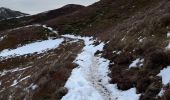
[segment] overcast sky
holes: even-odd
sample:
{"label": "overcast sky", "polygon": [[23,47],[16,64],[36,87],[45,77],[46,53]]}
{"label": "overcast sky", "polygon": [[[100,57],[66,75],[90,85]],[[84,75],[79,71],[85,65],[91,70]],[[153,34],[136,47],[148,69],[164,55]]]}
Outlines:
{"label": "overcast sky", "polygon": [[63,6],[67,4],[79,4],[84,5],[86,6],[98,1],[100,0],[0,0],[0,7],[5,7],[15,10],[21,11],[26,13],[33,14],[39,13],[41,12],[50,10],[58,8]]}

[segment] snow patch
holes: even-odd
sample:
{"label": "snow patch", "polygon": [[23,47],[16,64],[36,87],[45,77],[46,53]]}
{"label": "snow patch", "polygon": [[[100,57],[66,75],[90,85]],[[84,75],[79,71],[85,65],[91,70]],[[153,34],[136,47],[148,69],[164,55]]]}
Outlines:
{"label": "snow patch", "polygon": [[24,88],[25,91],[29,93],[31,91],[33,91],[38,88],[38,85],[33,83],[31,83],[28,87]]}
{"label": "snow patch", "polygon": [[7,35],[3,36],[1,36],[0,39],[1,42]]}
{"label": "snow patch", "polygon": [[28,66],[30,67],[20,68],[16,68],[8,70],[2,70],[4,71],[0,72],[0,76],[3,76],[7,74],[8,73],[14,73],[12,72],[22,71],[32,67],[33,66]]}
{"label": "snow patch", "polygon": [[58,34],[58,32],[54,30],[53,29],[53,28],[45,26],[47,25],[42,25],[43,28],[47,29],[56,34]]}
{"label": "snow patch", "polygon": [[11,86],[14,86],[18,84],[17,80],[14,80]]}
{"label": "snow patch", "polygon": [[25,17],[28,17],[32,15],[22,15],[17,17],[13,17],[2,19],[1,18],[0,22],[5,20],[9,20],[17,18],[15,19],[17,19]]}
{"label": "snow patch", "polygon": [[168,32],[167,35],[168,38],[170,38],[170,32]]}
{"label": "snow patch", "polygon": [[11,29],[8,31],[6,32],[12,32],[10,31],[18,30],[23,28],[34,27],[32,26],[37,27],[42,26],[39,24],[32,24],[34,25],[30,25],[19,27],[12,29]]}
{"label": "snow patch", "polygon": [[169,66],[166,68],[162,69],[158,75],[158,76],[162,77],[162,82],[165,86],[166,85],[170,82],[170,66]]}
{"label": "snow patch", "polygon": [[8,98],[8,100],[13,100],[11,94]]}
{"label": "snow patch", "polygon": [[138,40],[141,44],[143,42],[145,38],[141,36],[138,38]]}
{"label": "snow patch", "polygon": [[128,90],[124,91],[119,90],[117,89],[117,85],[115,84],[111,84],[107,86],[108,88],[109,89],[110,89],[112,93],[115,98],[116,99],[111,99],[114,100],[139,100],[139,98],[141,94],[136,94],[137,91],[136,88],[132,88]]}
{"label": "snow patch", "polygon": [[144,39],[139,39],[139,42],[142,43]]}
{"label": "snow patch", "polygon": [[34,90],[39,87],[38,86],[38,85],[33,85],[32,84],[31,89]]}
{"label": "snow patch", "polygon": [[39,87],[38,86],[38,85],[32,83],[29,87],[25,88],[28,90],[29,89],[34,90]]}
{"label": "snow patch", "polygon": [[120,40],[123,41],[126,39],[125,36]]}
{"label": "snow patch", "polygon": [[[166,49],[170,49],[170,41],[168,45],[166,48]],[[170,32],[167,33],[167,38],[170,38]]]}
{"label": "snow patch", "polygon": [[143,66],[144,59],[137,58],[137,59],[132,62],[129,66],[129,68],[139,68]]}
{"label": "snow patch", "polygon": [[162,88],[160,92],[159,91],[158,96],[162,97],[165,91],[163,88]]}
{"label": "snow patch", "polygon": [[27,76],[23,78],[18,81],[16,80],[14,80],[11,86],[11,87],[16,86],[19,82],[23,82],[22,81],[27,79],[31,77],[32,76]]}
{"label": "snow patch", "polygon": [[0,57],[16,56],[21,55],[29,54],[37,52],[38,53],[43,53],[41,52],[46,51],[50,49],[57,48],[64,40],[62,37],[61,39],[57,39],[51,40],[53,39],[45,40],[40,42],[36,42],[25,45],[21,47],[15,48],[17,49],[11,49],[13,50],[6,49],[1,52],[0,53]]}
{"label": "snow patch", "polygon": [[123,52],[121,51],[114,51],[111,53],[119,55]]}

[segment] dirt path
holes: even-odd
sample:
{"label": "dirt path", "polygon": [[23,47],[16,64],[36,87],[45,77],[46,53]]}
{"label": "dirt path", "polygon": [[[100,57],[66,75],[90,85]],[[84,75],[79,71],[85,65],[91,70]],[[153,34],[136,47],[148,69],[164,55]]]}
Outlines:
{"label": "dirt path", "polygon": [[93,87],[98,91],[103,98],[105,100],[114,100],[115,99],[112,95],[110,91],[106,88],[104,83],[101,81],[103,80],[100,74],[99,67],[99,62],[100,64],[99,60],[100,58],[93,56],[91,60],[92,62],[91,66],[89,68],[89,72],[88,79],[91,84],[92,82]]}

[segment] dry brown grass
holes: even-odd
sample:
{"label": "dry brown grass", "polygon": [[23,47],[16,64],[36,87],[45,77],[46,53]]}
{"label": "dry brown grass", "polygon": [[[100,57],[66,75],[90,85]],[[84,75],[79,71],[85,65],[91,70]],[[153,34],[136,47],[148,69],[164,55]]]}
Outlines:
{"label": "dry brown grass", "polygon": [[[103,56],[116,64],[110,65],[111,73],[112,83],[117,83],[119,89],[126,90],[132,87],[136,87],[138,92],[143,94],[141,97],[142,100],[151,100],[155,98],[159,91],[162,86],[160,83],[161,79],[156,76],[162,68],[170,64],[169,51],[165,51],[164,49],[167,45],[169,41],[166,36],[168,31],[170,31],[170,1],[168,0],[106,0],[101,0],[101,1],[92,5],[68,14],[57,17],[53,19],[47,20],[44,23],[55,28],[59,30],[60,34],[71,33],[75,34],[95,36],[99,39],[106,41],[111,41],[104,47]],[[51,80],[46,81],[42,84],[42,88],[36,92],[36,96],[34,95],[35,99],[39,98],[44,99],[56,98],[50,94],[57,89],[51,88],[58,85],[55,84],[55,82],[61,83],[60,86],[62,86],[62,83],[66,78],[61,77],[68,77],[68,73],[67,70],[71,70],[63,63],[55,65],[67,67],[61,70],[60,67],[58,71],[50,71],[53,69],[44,69],[41,75],[44,77],[49,77],[56,81],[53,83]],[[144,64],[142,68],[134,68],[127,70],[128,67],[131,62],[137,58],[144,58],[145,60]],[[121,51],[121,54],[114,54],[111,52],[115,51]],[[20,43],[10,44],[9,48],[10,47]],[[140,36],[143,40],[141,43],[139,40]],[[168,90],[165,95],[168,99]],[[12,42],[17,38],[11,38]],[[53,60],[53,58],[49,58],[45,60]],[[74,66],[68,62],[69,66]],[[46,95],[46,89],[48,89],[48,93]],[[48,81],[51,86],[47,85]],[[33,33],[30,35],[35,37]],[[62,52],[62,49],[57,52]],[[25,41],[20,41],[21,43]],[[61,74],[65,73],[66,75]]]}
{"label": "dry brown grass", "polygon": [[[53,98],[59,100],[59,98],[61,98],[62,91],[61,90],[59,91],[60,88],[63,87],[69,76],[73,68],[77,66],[73,63],[72,63],[83,46],[82,40],[78,42],[72,43],[66,43],[66,42],[59,46],[59,48],[52,50],[50,50],[44,53],[40,54],[31,54],[28,56],[20,56],[5,60],[4,61],[0,63],[1,68],[1,72],[4,68],[6,70],[19,67],[22,68],[30,66],[32,66],[32,67],[23,71],[19,71],[14,73],[7,73],[5,76],[1,77],[1,80],[2,84],[0,87],[1,91],[4,87],[6,91],[1,92],[1,94],[0,98],[3,99],[7,98],[11,95],[13,99],[21,99],[25,98],[29,100],[31,99],[40,100],[44,98],[49,99]],[[29,75],[31,75],[31,77],[17,84],[17,85],[13,87],[9,87],[15,79],[20,79],[21,77],[25,77]],[[33,83],[38,85],[38,87],[35,91],[31,90],[30,89],[27,93],[24,89]],[[14,92],[11,94],[10,90]]]}
{"label": "dry brown grass", "polygon": [[21,46],[25,44],[26,44],[40,40],[44,40],[49,38],[47,37],[57,37],[57,35],[53,33],[52,33],[48,30],[41,27],[42,26],[35,27],[37,26],[33,26],[29,27],[24,27],[19,29],[13,30],[9,30],[4,32],[2,36],[5,36],[3,40],[0,43],[0,50],[7,49],[13,49],[19,46]]}

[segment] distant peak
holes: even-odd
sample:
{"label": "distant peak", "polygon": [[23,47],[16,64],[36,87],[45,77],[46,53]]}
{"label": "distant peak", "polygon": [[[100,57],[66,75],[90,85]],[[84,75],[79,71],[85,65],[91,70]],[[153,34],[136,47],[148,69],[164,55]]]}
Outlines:
{"label": "distant peak", "polygon": [[4,7],[0,7],[0,20],[8,18],[18,17],[20,16],[29,15],[18,11],[12,10],[8,8]]}
{"label": "distant peak", "polygon": [[73,4],[69,4],[62,7],[66,8],[64,7],[70,7],[79,6],[83,7],[83,5]]}
{"label": "distant peak", "polygon": [[2,9],[5,10],[11,10],[11,9],[3,7],[0,7],[1,11]]}

